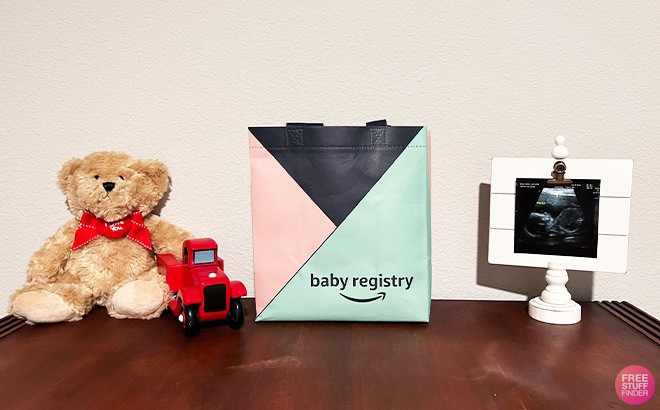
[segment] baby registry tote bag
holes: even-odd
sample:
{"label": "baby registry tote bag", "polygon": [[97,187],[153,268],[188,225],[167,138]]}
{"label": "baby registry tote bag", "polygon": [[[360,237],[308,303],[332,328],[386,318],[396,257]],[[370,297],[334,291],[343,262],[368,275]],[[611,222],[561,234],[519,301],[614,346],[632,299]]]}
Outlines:
{"label": "baby registry tote bag", "polygon": [[257,321],[315,320],[340,321],[401,321],[428,322],[430,310],[431,255],[429,180],[429,140],[425,126],[388,126],[384,120],[369,123],[365,126],[324,126],[320,124],[289,123],[286,127],[249,127],[253,224],[253,246]]}

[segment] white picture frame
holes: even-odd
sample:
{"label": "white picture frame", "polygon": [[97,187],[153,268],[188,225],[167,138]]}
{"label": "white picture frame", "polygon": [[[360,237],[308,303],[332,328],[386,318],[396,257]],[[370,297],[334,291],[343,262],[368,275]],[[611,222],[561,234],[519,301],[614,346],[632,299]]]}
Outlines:
{"label": "white picture frame", "polygon": [[597,258],[535,254],[514,253],[515,204],[516,178],[527,178],[552,179],[551,173],[556,160],[552,158],[492,158],[490,205],[489,240],[489,263],[494,264],[548,268],[548,263],[560,263],[565,269],[619,273],[625,273],[627,269],[628,240],[632,183],[632,160],[622,159],[565,159],[567,179],[597,179],[601,180],[598,219]]}

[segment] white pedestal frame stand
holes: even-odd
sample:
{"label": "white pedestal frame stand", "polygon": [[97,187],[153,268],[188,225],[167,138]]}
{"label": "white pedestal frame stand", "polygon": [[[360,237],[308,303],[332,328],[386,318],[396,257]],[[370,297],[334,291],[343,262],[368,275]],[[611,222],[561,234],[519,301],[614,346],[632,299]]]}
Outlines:
{"label": "white pedestal frame stand", "polygon": [[[532,318],[549,323],[563,324],[576,323],[581,320],[581,309],[572,299],[565,286],[568,279],[565,269],[596,272],[626,273],[627,265],[633,162],[626,159],[575,159],[566,164],[563,160],[568,154],[564,138],[560,136],[554,139],[556,145],[552,150],[552,157],[538,158],[493,158],[491,175],[488,260],[490,264],[513,266],[538,267],[549,269],[546,276],[548,287],[540,296],[529,302],[529,313]],[[519,222],[516,218],[516,194],[519,188],[517,181],[522,177],[546,182],[550,186],[566,186],[577,180],[598,180],[598,186],[594,185],[594,194],[598,194],[597,229],[596,257],[516,252],[516,228],[520,229]],[[546,179],[552,169],[552,179]]]}
{"label": "white pedestal frame stand", "polygon": [[571,299],[571,295],[565,286],[568,281],[568,274],[561,264],[549,262],[545,278],[548,285],[543,291],[540,297],[536,297],[529,301],[529,315],[534,319],[542,322],[554,324],[573,324],[578,323],[581,319],[581,306]]}
{"label": "white pedestal frame stand", "polygon": [[[573,324],[578,323],[581,319],[581,306],[571,299],[571,295],[565,286],[568,281],[568,276],[567,272],[560,263],[549,262],[545,277],[548,286],[543,291],[540,297],[536,297],[529,301],[529,308],[528,313],[534,319],[542,322],[554,324]],[[564,146],[565,138],[558,135],[555,139],[556,146],[552,149],[552,156],[557,160],[564,160],[568,155],[568,149]]]}

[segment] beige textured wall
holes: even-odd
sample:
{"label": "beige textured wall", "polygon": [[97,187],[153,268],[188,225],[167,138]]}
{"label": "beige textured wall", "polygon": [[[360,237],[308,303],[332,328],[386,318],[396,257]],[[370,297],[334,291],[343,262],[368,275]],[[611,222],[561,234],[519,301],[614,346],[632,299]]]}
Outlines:
{"label": "beige textured wall", "polygon": [[8,295],[23,283],[26,264],[34,250],[70,216],[54,178],[64,160],[100,149],[124,150],[136,156],[161,158],[170,168],[174,186],[162,216],[201,235],[218,238],[230,274],[252,286],[251,239],[247,125],[278,125],[288,121],[321,121],[331,124],[358,124],[383,117],[398,125],[428,124],[433,136],[433,298],[522,300],[541,292],[544,270],[488,266],[486,251],[490,158],[504,156],[549,156],[555,134],[565,134],[573,157],[628,158],[635,160],[628,274],[572,272],[569,287],[579,299],[628,300],[659,317],[660,213],[658,209],[660,141],[660,3],[656,2],[396,2],[320,2],[306,7],[294,1],[244,5],[239,2],[45,2],[0,1],[0,144],[2,151],[0,182],[0,245],[5,261],[0,272],[0,310],[6,308]]}

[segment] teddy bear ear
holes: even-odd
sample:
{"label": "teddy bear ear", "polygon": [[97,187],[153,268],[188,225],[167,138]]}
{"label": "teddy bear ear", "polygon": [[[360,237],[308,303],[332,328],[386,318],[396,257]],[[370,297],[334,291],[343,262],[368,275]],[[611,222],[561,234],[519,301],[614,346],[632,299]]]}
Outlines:
{"label": "teddy bear ear", "polygon": [[154,183],[156,191],[162,194],[166,192],[169,186],[170,179],[169,178],[169,172],[165,164],[158,160],[135,160],[129,167],[137,172],[145,175]]}
{"label": "teddy bear ear", "polygon": [[77,157],[66,162],[62,167],[58,174],[57,183],[62,192],[66,195],[68,192],[71,184],[73,180],[73,175],[75,172],[81,165],[83,161]]}

